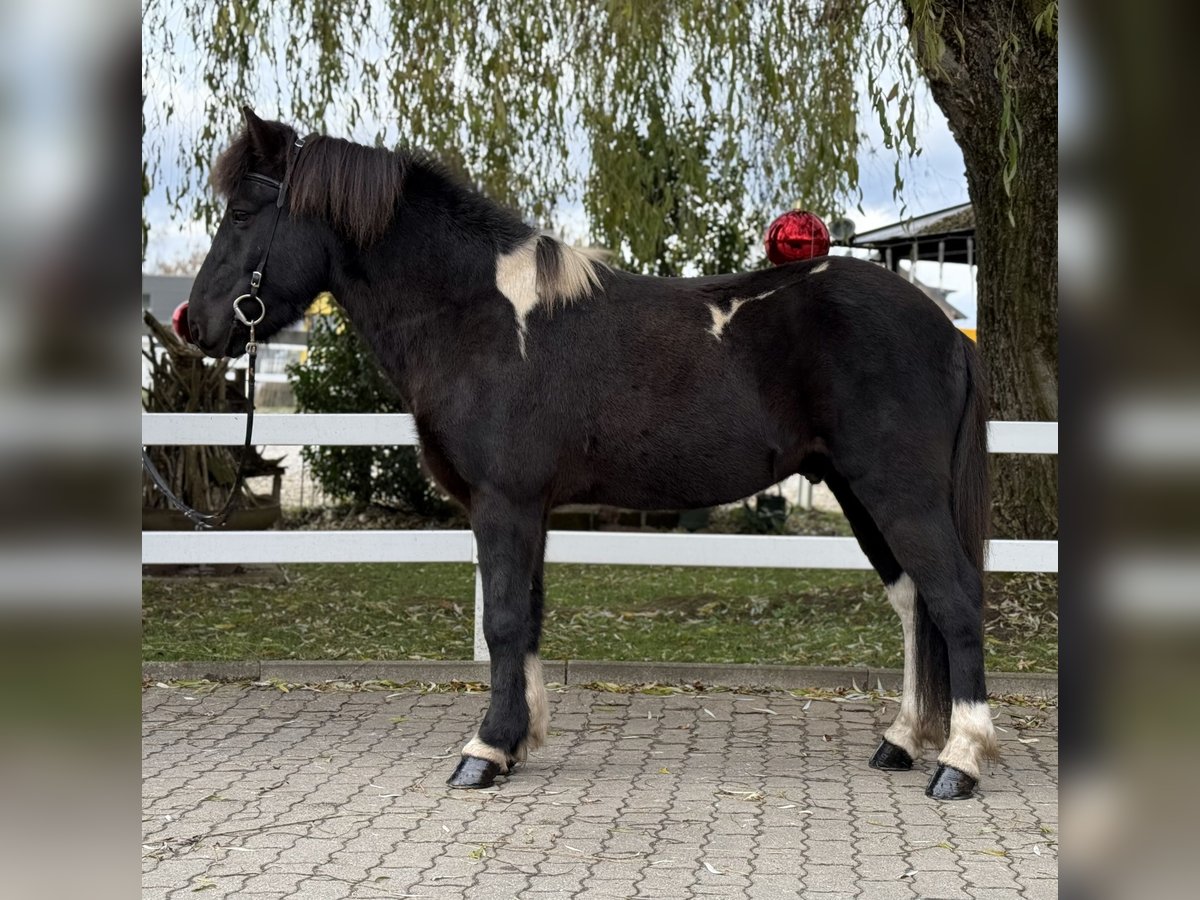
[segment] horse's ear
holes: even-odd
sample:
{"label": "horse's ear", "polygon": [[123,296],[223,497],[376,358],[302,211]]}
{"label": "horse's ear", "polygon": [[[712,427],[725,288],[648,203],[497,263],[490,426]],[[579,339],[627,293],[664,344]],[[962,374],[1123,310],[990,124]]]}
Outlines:
{"label": "horse's ear", "polygon": [[246,105],[242,109],[246,125],[246,131],[251,141],[251,145],[258,156],[265,162],[272,162],[279,156],[287,141],[286,129],[281,123],[265,121],[259,117],[250,106]]}

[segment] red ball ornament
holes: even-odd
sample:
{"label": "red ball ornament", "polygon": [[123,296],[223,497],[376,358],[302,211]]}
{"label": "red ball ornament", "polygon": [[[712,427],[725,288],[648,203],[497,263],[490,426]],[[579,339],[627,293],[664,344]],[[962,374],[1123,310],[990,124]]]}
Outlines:
{"label": "red ball ornament", "polygon": [[764,243],[768,259],[776,265],[819,257],[827,255],[830,247],[830,237],[827,227],[819,217],[805,210],[792,210],[779,216],[768,227]]}

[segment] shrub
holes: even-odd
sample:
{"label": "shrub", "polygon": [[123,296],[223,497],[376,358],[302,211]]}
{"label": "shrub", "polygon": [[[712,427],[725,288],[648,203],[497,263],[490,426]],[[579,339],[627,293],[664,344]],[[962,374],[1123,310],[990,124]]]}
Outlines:
{"label": "shrub", "polygon": [[[324,413],[397,413],[406,411],[399,397],[370,352],[340,310],[329,303],[330,314],[314,317],[309,335],[308,360],[303,364],[292,364],[287,369],[299,412]],[[407,446],[307,446],[301,453],[327,498],[364,507],[373,504],[390,506],[428,517],[442,517],[451,513],[451,507],[422,469],[415,448]]]}

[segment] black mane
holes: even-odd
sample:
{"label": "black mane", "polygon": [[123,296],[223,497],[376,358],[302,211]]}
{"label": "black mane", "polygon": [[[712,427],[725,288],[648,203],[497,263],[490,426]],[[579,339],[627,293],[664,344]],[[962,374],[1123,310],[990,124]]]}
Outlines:
{"label": "black mane", "polygon": [[[475,217],[508,219],[506,232],[519,220],[482,196],[426,153],[406,148],[393,150],[354,143],[345,139],[321,135],[308,138],[290,177],[289,210],[292,215],[317,217],[327,222],[359,248],[368,246],[384,234],[392,221],[409,185],[418,181],[435,192],[459,201],[452,205],[474,207]],[[265,159],[248,128],[239,134],[215,162],[210,181],[219,196],[229,197],[247,174],[254,171],[283,178],[284,159]],[[286,133],[281,145],[291,147],[297,133],[287,125],[271,123]]]}

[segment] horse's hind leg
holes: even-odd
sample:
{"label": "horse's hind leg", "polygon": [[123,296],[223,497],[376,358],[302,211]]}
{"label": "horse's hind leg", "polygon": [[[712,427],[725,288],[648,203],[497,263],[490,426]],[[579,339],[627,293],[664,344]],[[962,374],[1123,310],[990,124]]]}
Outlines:
{"label": "horse's hind leg", "polygon": [[491,657],[491,701],[478,733],[463,748],[461,760],[448,783],[455,788],[486,788],[543,739],[545,732],[545,698],[540,665],[536,656],[536,640],[531,601],[535,570],[540,569],[540,557],[544,544],[544,515],[541,503],[517,504],[494,492],[479,492],[471,497],[471,519],[479,549],[479,559],[484,589],[484,631]]}
{"label": "horse's hind leg", "polygon": [[939,635],[944,644],[948,668],[922,671],[917,694],[933,698],[922,714],[937,710],[943,723],[946,717],[939,699],[947,693],[950,699],[949,737],[938,757],[939,765],[925,793],[937,799],[963,799],[971,796],[979,778],[983,761],[997,756],[997,744],[986,696],[983,647],[982,578],[965,554],[952,520],[948,501],[910,494],[914,483],[896,479],[885,494],[880,481],[852,484],[855,493],[871,511],[896,560],[916,584],[918,621],[925,614],[937,629],[914,628],[919,659],[929,655],[929,643]]}
{"label": "horse's hind leg", "polygon": [[[883,582],[888,600],[899,617],[902,627],[904,655],[902,693],[900,708],[896,718],[886,731],[869,764],[874,768],[893,771],[910,769],[926,744],[938,741],[943,735],[940,724],[922,708],[918,691],[918,667],[920,663],[916,651],[916,588],[910,577],[904,572],[875,523],[843,478],[837,472],[829,471],[825,482],[838,500],[860,546]],[[934,664],[945,665],[944,656]]]}

